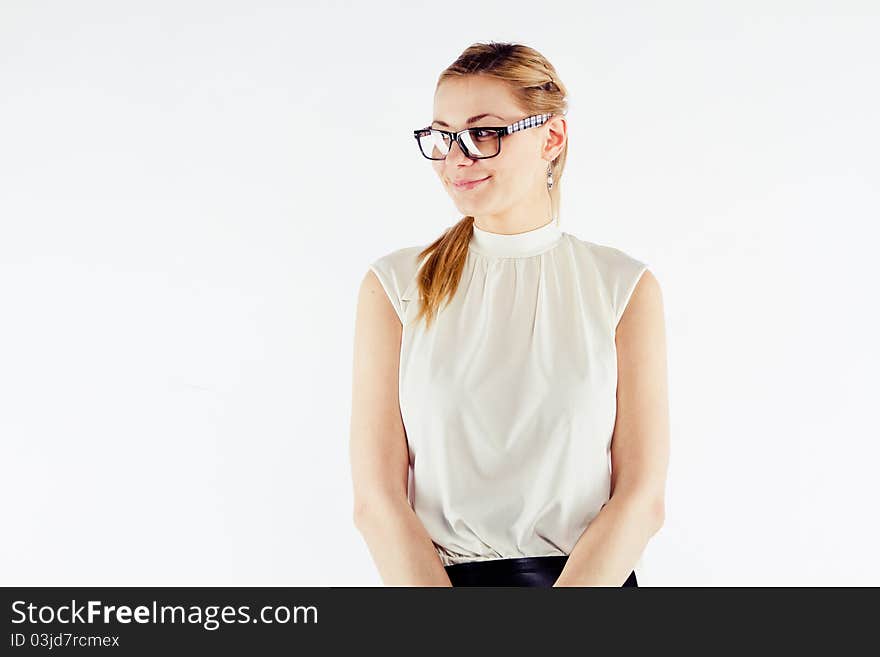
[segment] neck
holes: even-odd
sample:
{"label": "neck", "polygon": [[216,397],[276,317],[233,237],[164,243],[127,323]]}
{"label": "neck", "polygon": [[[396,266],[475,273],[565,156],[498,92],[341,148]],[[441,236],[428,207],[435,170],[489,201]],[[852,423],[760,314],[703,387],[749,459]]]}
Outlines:
{"label": "neck", "polygon": [[535,185],[522,196],[517,198],[509,198],[508,206],[501,211],[494,213],[480,214],[470,213],[474,218],[474,225],[485,231],[502,234],[513,234],[525,232],[543,226],[552,219],[552,202],[546,187],[546,183],[542,181],[543,187]]}

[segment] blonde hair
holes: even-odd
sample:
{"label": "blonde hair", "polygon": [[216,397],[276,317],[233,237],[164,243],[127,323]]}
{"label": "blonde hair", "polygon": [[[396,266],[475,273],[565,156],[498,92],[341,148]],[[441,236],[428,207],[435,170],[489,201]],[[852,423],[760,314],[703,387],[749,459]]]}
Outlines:
{"label": "blonde hair", "polygon": [[[449,79],[473,75],[485,76],[506,82],[517,103],[529,115],[548,113],[563,114],[567,109],[567,91],[553,67],[544,56],[532,48],[521,44],[489,42],[473,44],[464,50],[454,62],[441,73],[436,86]],[[427,258],[417,275],[421,306],[415,321],[424,316],[428,328],[439,311],[442,302],[451,300],[457,289],[468,251],[469,243],[473,233],[473,216],[468,215],[449,228],[431,244],[418,254],[418,259]],[[552,217],[558,217],[560,197],[560,182],[565,164],[568,147],[567,141],[562,150],[550,164],[553,183],[550,192]]]}

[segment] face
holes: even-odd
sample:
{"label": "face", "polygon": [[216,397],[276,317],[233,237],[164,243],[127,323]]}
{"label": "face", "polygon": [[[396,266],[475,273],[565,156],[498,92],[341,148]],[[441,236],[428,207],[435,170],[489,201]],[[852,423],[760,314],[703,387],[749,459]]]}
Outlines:
{"label": "face", "polygon": [[[444,160],[432,161],[433,168],[461,213],[477,217],[506,215],[513,206],[531,206],[549,201],[546,184],[548,163],[560,153],[564,145],[565,132],[564,119],[555,117],[543,125],[503,136],[500,154],[491,158],[470,160],[455,142]],[[432,127],[453,131],[482,126],[504,127],[528,116],[515,102],[506,84],[501,81],[479,76],[466,76],[445,81],[438,86],[434,99],[434,121]],[[485,179],[474,185],[458,186],[455,182]],[[485,114],[469,124],[468,119]]]}

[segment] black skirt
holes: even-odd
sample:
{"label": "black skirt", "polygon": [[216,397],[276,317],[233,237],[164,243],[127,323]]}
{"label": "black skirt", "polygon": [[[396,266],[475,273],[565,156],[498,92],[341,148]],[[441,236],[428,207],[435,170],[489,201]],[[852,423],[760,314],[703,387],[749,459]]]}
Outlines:
{"label": "black skirt", "polygon": [[[507,586],[530,587],[552,587],[562,571],[568,557],[560,554],[560,556],[549,556],[497,559],[468,562],[444,566],[453,586]],[[636,575],[633,570],[622,586],[638,587]]]}

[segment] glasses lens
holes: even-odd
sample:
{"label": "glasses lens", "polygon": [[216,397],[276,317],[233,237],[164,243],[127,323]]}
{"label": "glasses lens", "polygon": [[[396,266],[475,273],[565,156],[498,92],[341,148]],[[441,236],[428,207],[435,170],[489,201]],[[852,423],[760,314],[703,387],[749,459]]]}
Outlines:
{"label": "glasses lens", "polygon": [[500,137],[495,131],[480,129],[482,128],[473,128],[462,134],[461,138],[464,142],[472,158],[484,158],[494,156],[498,154],[500,146]]}
{"label": "glasses lens", "polygon": [[445,158],[449,151],[451,140],[448,136],[437,130],[431,129],[420,134],[419,139],[419,145],[423,154],[428,158],[441,160]]}
{"label": "glasses lens", "polygon": [[[476,159],[496,156],[500,150],[500,136],[494,131],[484,130],[480,128],[472,128],[460,135],[467,149],[466,156]],[[449,136],[435,129],[421,133],[419,140],[419,145],[423,154],[430,159],[443,160],[451,149],[451,140]]]}

